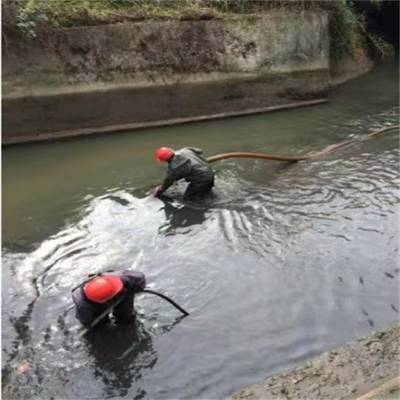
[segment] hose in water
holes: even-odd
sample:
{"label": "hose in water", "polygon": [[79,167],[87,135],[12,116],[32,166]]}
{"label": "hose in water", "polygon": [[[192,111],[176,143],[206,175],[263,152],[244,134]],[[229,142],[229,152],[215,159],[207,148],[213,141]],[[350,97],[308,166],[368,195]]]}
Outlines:
{"label": "hose in water", "polygon": [[281,161],[286,161],[295,162],[308,159],[310,157],[306,155],[302,156],[296,156],[276,155],[260,152],[232,152],[228,153],[224,153],[209,157],[206,159],[210,162],[218,161],[229,158],[254,158],[270,160]]}
{"label": "hose in water", "polygon": [[148,293],[153,294],[162,298],[167,301],[175,307],[180,311],[186,316],[190,315],[189,314],[188,312],[181,307],[175,302],[167,296],[158,292],[152,290],[146,289],[145,289],[140,292],[141,293]]}
{"label": "hose in water", "polygon": [[[210,162],[214,162],[230,158],[253,158],[270,160],[279,161],[283,161],[294,162],[312,159],[325,155],[343,147],[359,141],[359,139],[351,139],[327,147],[319,152],[302,155],[295,156],[285,155],[276,155],[267,153],[259,152],[233,152],[220,154],[212,156],[206,159]],[[397,129],[400,127],[400,125],[395,126],[387,127],[371,132],[364,138],[368,139],[390,130]]]}
{"label": "hose in water", "polygon": [[[126,296],[121,296],[117,301],[112,304],[104,311],[86,328],[85,328],[80,332],[79,337],[83,336],[95,326],[115,308],[118,304],[124,300]],[[186,310],[181,307],[175,302],[172,299],[165,295],[155,291],[147,289],[145,289],[138,293],[148,293],[153,294],[162,298],[170,303],[180,311],[186,316],[190,315],[189,314]]]}

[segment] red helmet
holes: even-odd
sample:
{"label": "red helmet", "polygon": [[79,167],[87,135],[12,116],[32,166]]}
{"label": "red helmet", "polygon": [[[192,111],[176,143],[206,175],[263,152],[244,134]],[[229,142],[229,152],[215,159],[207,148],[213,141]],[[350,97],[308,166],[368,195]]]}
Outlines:
{"label": "red helmet", "polygon": [[166,147],[162,147],[157,149],[155,154],[157,162],[166,162],[171,159],[174,155],[175,154],[173,149]]}
{"label": "red helmet", "polygon": [[108,275],[102,276],[103,275],[93,278],[90,282],[86,283],[83,289],[85,294],[88,299],[94,302],[100,303],[104,303],[111,299],[123,289],[123,283],[121,278],[115,275]]}

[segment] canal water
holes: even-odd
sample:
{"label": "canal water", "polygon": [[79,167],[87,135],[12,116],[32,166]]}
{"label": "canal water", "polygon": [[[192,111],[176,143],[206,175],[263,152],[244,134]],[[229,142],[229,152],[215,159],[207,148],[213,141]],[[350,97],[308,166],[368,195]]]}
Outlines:
{"label": "canal water", "polygon": [[[2,338],[3,397],[9,399],[222,399],[241,387],[290,368],[304,360],[398,320],[399,316],[399,243],[398,132],[393,131],[337,151],[321,159],[290,164],[257,160],[232,159],[213,164],[217,173],[214,199],[206,203],[184,204],[181,194],[183,184],[175,189],[170,203],[151,197],[151,190],[163,178],[164,166],[154,163],[154,151],[159,145],[201,147],[207,155],[240,150],[287,154],[304,154],[350,138],[361,138],[373,130],[399,123],[397,66],[387,64],[335,90],[329,104],[269,114],[51,143],[11,147],[3,149]],[[192,314],[185,319],[169,304],[147,293],[137,296],[137,326],[104,326],[81,338],[71,305],[71,289],[90,273],[109,269],[137,269],[145,272],[149,288],[166,293]]]}

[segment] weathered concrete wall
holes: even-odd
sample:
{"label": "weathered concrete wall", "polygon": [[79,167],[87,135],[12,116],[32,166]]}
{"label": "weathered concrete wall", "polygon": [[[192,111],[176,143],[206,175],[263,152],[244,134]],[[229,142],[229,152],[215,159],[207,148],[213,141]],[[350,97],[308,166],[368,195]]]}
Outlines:
{"label": "weathered concrete wall", "polygon": [[224,63],[226,71],[271,72],[280,73],[329,69],[329,55],[328,14],[323,12],[308,12],[300,15],[282,12],[275,12],[258,17],[253,24],[247,19],[236,21],[228,21],[224,23],[225,35],[225,52]]}
{"label": "weathered concrete wall", "polygon": [[72,129],[98,127],[109,125],[162,120],[219,113],[274,105],[315,96],[327,90],[329,83],[329,42],[327,13],[306,11],[300,14],[284,11],[275,11],[262,15],[250,15],[228,20],[190,21],[154,21],[97,26],[56,29],[39,42],[11,42],[3,53],[3,143],[12,143],[15,136],[19,140],[39,138],[40,134]]}
{"label": "weathered concrete wall", "polygon": [[347,81],[365,73],[366,73],[372,69],[375,63],[366,55],[366,50],[361,47],[355,48],[354,54],[345,56],[340,60],[332,60],[330,68],[331,82],[332,85],[337,85]]}
{"label": "weathered concrete wall", "polygon": [[380,332],[375,332],[355,342],[351,342],[337,349],[325,353],[290,372],[275,375],[258,384],[252,385],[243,389],[231,396],[229,400],[251,400],[318,399],[336,400],[343,399],[386,399],[398,399],[400,382],[399,378],[400,364],[400,327],[398,323]]}
{"label": "weathered concrete wall", "polygon": [[[111,81],[123,77],[125,81],[135,81],[144,79],[166,79],[172,75],[218,72],[230,73],[235,72],[294,72],[304,70],[309,71],[329,68],[329,52],[328,17],[326,12],[305,12],[300,15],[293,12],[274,11],[260,16],[243,16],[228,20],[190,21],[155,21],[57,29],[43,37],[39,37],[40,42],[11,43],[4,53],[3,68],[3,79],[7,82],[24,75],[60,75],[59,80],[70,83],[82,82]],[[48,84],[39,80],[30,83],[34,86]]]}

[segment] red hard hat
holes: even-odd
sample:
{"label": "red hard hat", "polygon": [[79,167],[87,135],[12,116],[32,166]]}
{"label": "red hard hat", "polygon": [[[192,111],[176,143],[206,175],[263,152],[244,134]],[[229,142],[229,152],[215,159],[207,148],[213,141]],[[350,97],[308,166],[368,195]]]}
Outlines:
{"label": "red hard hat", "polygon": [[175,154],[173,149],[166,147],[162,147],[157,149],[155,154],[156,156],[157,161],[162,162],[162,161],[166,162]]}
{"label": "red hard hat", "polygon": [[115,275],[107,275],[103,276],[97,276],[87,283],[85,285],[83,289],[85,294],[89,300],[99,303],[104,303],[111,299],[123,289],[123,283],[121,278]]}

